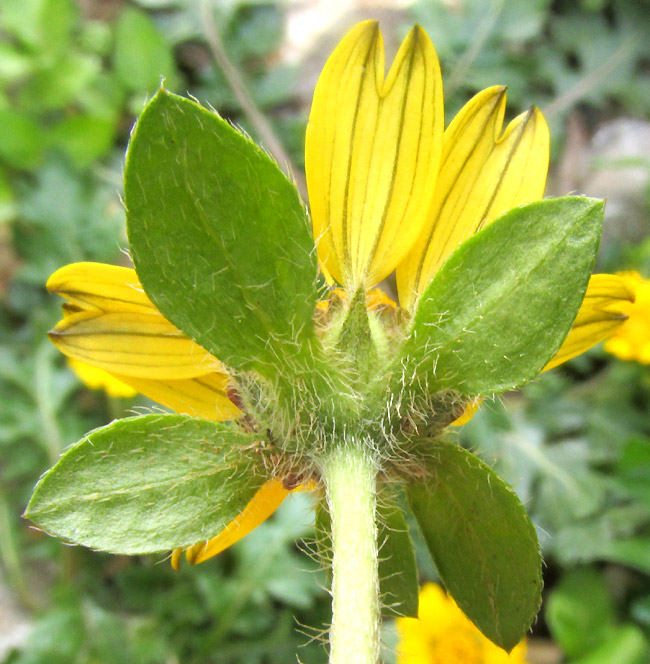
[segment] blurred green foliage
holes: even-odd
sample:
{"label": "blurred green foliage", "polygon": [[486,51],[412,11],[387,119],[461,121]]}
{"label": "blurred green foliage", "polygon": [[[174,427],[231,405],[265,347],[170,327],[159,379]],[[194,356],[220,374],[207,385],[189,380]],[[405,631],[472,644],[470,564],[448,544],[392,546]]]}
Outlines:
{"label": "blurred green foliage", "polygon": [[[91,429],[145,402],[119,403],[82,387],[44,335],[59,318],[59,304],[46,294],[43,284],[55,269],[72,261],[93,260],[125,264],[124,214],[119,200],[123,151],[135,115],[163,78],[170,91],[189,93],[255,134],[209,49],[205,7],[251,93],[298,166],[303,164],[302,145],[308,100],[297,95],[299,70],[283,64],[276,55],[284,39],[285,6],[274,1],[116,0],[0,0],[0,332],[4,341],[0,354],[0,564],[3,578],[35,625],[27,643],[6,655],[5,663],[251,663],[292,661],[296,649],[302,662],[325,662],[320,632],[331,618],[324,576],[294,542],[312,536],[309,497],[297,495],[270,520],[226,553],[200,566],[173,572],[166,560],[149,557],[123,558],[70,548],[32,529],[20,517],[36,480],[65,447]],[[496,403],[487,403],[459,436],[463,445],[477,451],[513,484],[537,523],[547,565],[547,600],[535,633],[552,636],[571,664],[641,664],[650,658],[650,368],[616,361],[598,349]],[[565,115],[577,110],[588,127],[624,114],[650,119],[650,3],[646,0],[492,0],[419,0],[405,14],[402,28],[418,20],[433,38],[445,72],[446,106],[451,116],[476,89],[495,84],[509,85],[509,115],[535,103],[548,110],[555,140],[554,157],[561,153]],[[650,277],[650,239],[608,254],[607,269],[637,268]],[[431,562],[420,546],[420,569],[435,579]],[[647,225],[650,188],[646,189],[644,216]]]}
{"label": "blurred green foliage", "polygon": [[[461,0],[451,3],[422,0],[415,3],[413,14],[431,36],[443,65],[446,95],[469,95],[480,89],[497,84],[507,84],[510,103],[520,112],[533,103],[554,114],[569,111],[578,102],[595,110],[625,109],[633,113],[648,113],[647,102],[650,95],[650,74],[647,67],[650,45],[647,38],[649,3],[645,0],[539,0],[516,2],[508,0]],[[447,107],[454,114],[458,106]]]}

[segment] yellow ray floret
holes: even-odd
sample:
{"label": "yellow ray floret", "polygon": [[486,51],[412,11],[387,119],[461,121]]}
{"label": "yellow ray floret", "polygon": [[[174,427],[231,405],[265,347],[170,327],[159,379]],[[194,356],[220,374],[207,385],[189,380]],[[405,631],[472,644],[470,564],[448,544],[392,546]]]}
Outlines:
{"label": "yellow ray floret", "polygon": [[188,379],[178,380],[162,380],[116,375],[121,381],[152,400],[178,413],[218,421],[226,421],[236,419],[241,413],[240,409],[231,401],[228,395],[228,391],[230,380],[227,374],[217,371]]}
{"label": "yellow ray floret", "polygon": [[397,647],[398,655],[398,664],[526,664],[526,646],[524,641],[517,645],[509,654],[486,638],[463,613],[453,600],[437,584],[427,584],[420,590],[419,601],[419,618],[397,618],[397,624],[400,640]]}
{"label": "yellow ray floret", "polygon": [[64,317],[50,333],[50,337],[60,350],[70,358],[109,373],[113,377],[148,397],[178,412],[215,420],[230,420],[241,413],[228,397],[228,376],[219,361],[189,338],[163,317],[145,294],[133,269],[92,263],[79,263],[60,268],[48,281],[47,288],[65,297]]}
{"label": "yellow ray floret", "polygon": [[306,172],[314,231],[321,263],[336,280],[353,292],[363,286],[368,288],[389,274],[415,241],[425,221],[438,169],[443,123],[442,86],[438,60],[430,40],[421,28],[415,27],[405,39],[385,80],[383,39],[375,21],[369,21],[352,28],[327,61],[316,87],[306,137]]}
{"label": "yellow ray floret", "polygon": [[583,302],[569,334],[555,356],[545,367],[544,371],[551,369],[573,358],[623,329],[635,300],[636,292],[634,282],[624,274],[597,274],[591,276]]}
{"label": "yellow ray floret", "polygon": [[46,286],[49,291],[57,293],[73,306],[75,311],[82,310],[97,310],[108,312],[158,313],[157,309],[144,292],[134,269],[92,262],[81,262],[67,265],[54,272],[48,280]]}
{"label": "yellow ray floret", "polygon": [[[185,550],[186,557],[189,563],[198,564],[220,553],[237,542],[266,520],[282,503],[289,493],[280,480],[275,479],[267,482],[259,489],[253,498],[246,506],[238,518],[229,523],[218,535],[205,542],[198,543]],[[172,554],[171,565],[178,570],[183,549],[176,549]]]}
{"label": "yellow ray floret", "polygon": [[450,426],[462,426],[471,420],[477,412],[484,399],[479,397],[470,402],[466,405],[462,415],[452,422]]}
{"label": "yellow ray floret", "polygon": [[89,365],[74,359],[68,357],[68,364],[87,387],[97,390],[104,390],[110,397],[117,398],[126,398],[135,396],[138,392],[133,388],[106,371]]}
{"label": "yellow ray floret", "polygon": [[84,311],[64,317],[49,334],[51,340],[64,354],[115,374],[147,377],[157,379],[179,379],[191,378],[220,369],[221,365],[212,356],[181,332],[160,314],[141,314],[128,311],[122,312]]}
{"label": "yellow ray floret", "polygon": [[605,345],[605,350],[624,360],[631,360],[650,365],[650,280],[643,279],[638,272],[629,272],[618,275],[622,286],[634,294],[633,299],[621,303],[617,308],[625,317],[624,321],[609,338]]}
{"label": "yellow ray floret", "polygon": [[543,194],[547,175],[549,155],[549,132],[541,112],[535,108],[515,118],[501,135],[506,102],[505,87],[491,87],[477,94],[461,109],[444,134],[441,162],[433,200],[424,229],[412,249],[396,270],[401,305],[410,309],[445,260],[458,246],[491,221],[512,208],[540,199]]}
{"label": "yellow ray floret", "polygon": [[[628,356],[622,359],[639,359],[645,347],[647,354],[646,363],[650,363],[650,282],[644,280],[636,273],[624,273],[620,274],[600,274],[592,275],[582,304],[569,334],[555,356],[545,367],[544,372],[552,369],[585,352],[607,338],[605,349],[621,357],[611,349],[611,345],[636,349],[637,357]],[[475,415],[482,400],[479,399],[467,406],[463,415],[452,424],[457,426],[465,424]],[[645,292],[645,305],[642,297]]]}

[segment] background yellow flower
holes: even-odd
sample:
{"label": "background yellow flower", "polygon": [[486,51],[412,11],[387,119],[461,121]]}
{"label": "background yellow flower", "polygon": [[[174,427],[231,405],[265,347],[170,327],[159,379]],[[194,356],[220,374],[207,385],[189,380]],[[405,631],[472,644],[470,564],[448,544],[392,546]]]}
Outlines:
{"label": "background yellow flower", "polygon": [[527,664],[525,642],[523,641],[514,648],[510,654],[492,643],[477,629],[438,584],[429,583],[422,587],[419,597],[419,619],[409,618],[398,618],[397,623],[400,639],[398,647],[398,664]]}

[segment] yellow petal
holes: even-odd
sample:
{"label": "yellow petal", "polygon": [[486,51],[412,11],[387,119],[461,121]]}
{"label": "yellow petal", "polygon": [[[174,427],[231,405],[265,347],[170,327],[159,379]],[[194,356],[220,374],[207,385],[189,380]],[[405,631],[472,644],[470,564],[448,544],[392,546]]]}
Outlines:
{"label": "yellow petal", "polygon": [[183,379],[196,377],[214,371],[222,370],[221,363],[185,335],[158,313],[146,314],[129,311],[119,313],[91,310],[67,315],[56,325],[49,335],[53,343],[66,355],[114,374],[155,379]]}
{"label": "yellow petal", "polygon": [[606,341],[605,350],[624,360],[636,361],[645,364],[650,364],[650,280],[643,279],[639,273],[629,272],[617,275],[634,294],[634,300],[618,307],[626,316],[626,320],[616,329],[611,337]]}
{"label": "yellow petal", "polygon": [[493,643],[479,631],[477,627],[468,619],[455,602],[439,585],[428,583],[421,588],[419,596],[419,619],[398,617],[396,625],[399,636],[397,647],[397,664],[526,664],[526,644],[524,638],[509,654]]}
{"label": "yellow petal", "polygon": [[106,371],[116,381],[177,412],[220,421],[233,419],[242,413],[228,397],[229,378],[219,361],[187,337],[161,315],[142,290],[135,271],[131,269],[94,263],[77,263],[61,268],[48,280],[48,288],[64,297],[64,319],[55,327],[50,336],[59,349],[75,361],[87,363],[94,372]]}
{"label": "yellow petal", "polygon": [[463,107],[445,132],[439,173],[434,198],[426,225],[418,241],[397,269],[397,281],[401,306],[413,309],[415,301],[450,254],[462,243],[488,223],[510,209],[540,199],[543,194],[548,169],[549,149],[549,135],[546,123],[540,111],[535,108],[515,118],[500,137],[506,102],[505,87],[491,87],[479,93]]}
{"label": "yellow petal", "polygon": [[182,380],[157,380],[120,375],[116,376],[119,380],[150,399],[171,409],[178,413],[219,421],[226,421],[236,419],[241,413],[240,409],[228,398],[229,377],[223,372],[214,372],[193,378]]}
{"label": "yellow petal", "polygon": [[312,217],[320,261],[335,279],[353,292],[362,286],[370,287],[392,271],[417,238],[425,222],[438,169],[443,124],[442,87],[438,60],[430,40],[421,28],[415,27],[405,39],[385,80],[383,39],[376,22],[368,21],[355,26],[344,38],[327,61],[316,87],[306,137],[306,171]]}
{"label": "yellow petal", "polygon": [[471,402],[466,405],[463,414],[451,423],[451,426],[461,426],[465,424],[471,420],[477,412],[483,400],[482,398],[478,398]]}
{"label": "yellow petal", "polygon": [[545,367],[544,371],[551,369],[577,356],[610,336],[625,323],[630,305],[635,301],[635,291],[633,285],[625,275],[597,274],[591,277],[583,302],[569,334],[555,356]]}
{"label": "yellow petal", "polygon": [[[186,550],[186,558],[190,564],[198,564],[220,553],[241,539],[263,522],[280,506],[289,492],[283,486],[282,482],[274,479],[269,481],[260,488],[244,509],[239,517],[231,522],[217,535],[209,540],[190,547]],[[180,551],[172,553],[172,566],[177,570],[180,557]]]}
{"label": "yellow petal", "polygon": [[64,305],[64,311],[69,312],[98,309],[107,312],[157,313],[157,309],[145,294],[134,269],[97,263],[82,262],[67,265],[53,273],[46,285],[49,292],[55,292],[67,300],[69,305]]}
{"label": "yellow petal", "polygon": [[180,567],[180,562],[183,551],[184,550],[179,548],[172,551],[170,562],[173,569],[177,571]]}
{"label": "yellow petal", "polygon": [[88,387],[92,389],[103,389],[110,397],[117,398],[126,398],[135,396],[138,392],[133,388],[104,370],[96,368],[68,357],[68,364],[72,368],[83,383]]}
{"label": "yellow petal", "polygon": [[393,300],[381,289],[377,288],[368,292],[366,298],[367,307],[369,311],[375,311],[383,309],[390,309],[394,310],[397,309],[397,303]]}
{"label": "yellow petal", "polygon": [[[394,310],[398,308],[397,303],[388,296],[383,290],[378,288],[370,290],[366,294],[366,305],[368,310],[373,312],[384,309],[392,309]],[[333,297],[344,301],[348,300],[346,291],[340,288],[335,288],[331,290],[327,299],[321,300],[317,303],[317,307],[324,311],[328,311]]]}

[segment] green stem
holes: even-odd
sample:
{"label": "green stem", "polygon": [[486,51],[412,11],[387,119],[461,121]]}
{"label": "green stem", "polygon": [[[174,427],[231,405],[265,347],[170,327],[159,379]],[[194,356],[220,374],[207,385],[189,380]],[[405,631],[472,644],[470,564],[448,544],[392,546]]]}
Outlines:
{"label": "green stem", "polygon": [[17,529],[12,522],[13,513],[7,495],[0,486],[0,560],[7,572],[6,581],[15,592],[24,606],[33,611],[43,608],[30,591],[25,579],[25,573],[21,562],[20,547],[16,534]]}
{"label": "green stem", "polygon": [[455,65],[445,83],[445,95],[450,96],[464,80],[468,71],[476,58],[482,51],[494,28],[504,8],[505,0],[493,0],[484,19],[479,26],[474,38],[465,52]]}
{"label": "green stem", "polygon": [[306,197],[306,183],[301,173],[293,164],[288,154],[277,137],[270,123],[259,109],[253,97],[249,91],[239,70],[230,59],[216,25],[210,4],[207,0],[203,0],[200,6],[202,23],[207,42],[214,58],[218,66],[224,75],[234,95],[262,142],[281,167],[286,166],[302,196]]}
{"label": "green stem", "polygon": [[53,356],[56,351],[49,341],[45,340],[36,351],[34,382],[34,397],[39,415],[43,434],[41,440],[49,458],[50,463],[54,464],[58,459],[63,447],[61,435],[57,422],[56,414],[52,399],[52,370]]}
{"label": "green stem", "polygon": [[332,526],[333,561],[332,566],[333,577],[332,586],[333,608],[332,625],[330,631],[330,664],[376,664],[379,653],[379,595],[376,514],[376,465],[369,452],[356,445],[338,447],[326,457],[323,469]]}

